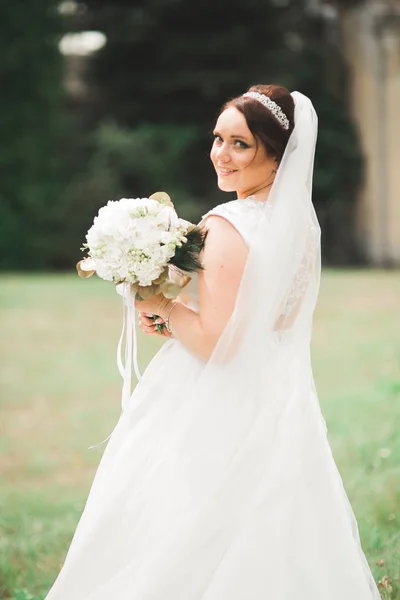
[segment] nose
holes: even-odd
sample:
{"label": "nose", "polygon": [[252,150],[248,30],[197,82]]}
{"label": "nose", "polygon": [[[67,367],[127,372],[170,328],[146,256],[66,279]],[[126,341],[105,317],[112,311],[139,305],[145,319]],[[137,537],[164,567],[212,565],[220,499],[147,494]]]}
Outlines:
{"label": "nose", "polygon": [[222,144],[222,145],[218,147],[216,152],[216,156],[219,162],[228,163],[231,159],[228,146],[226,144]]}

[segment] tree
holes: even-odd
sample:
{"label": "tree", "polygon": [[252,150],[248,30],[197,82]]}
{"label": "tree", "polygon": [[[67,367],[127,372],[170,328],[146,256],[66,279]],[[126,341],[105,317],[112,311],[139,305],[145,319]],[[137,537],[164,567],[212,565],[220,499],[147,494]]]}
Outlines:
{"label": "tree", "polygon": [[[222,102],[246,89],[252,82],[274,80],[282,73],[286,58],[279,48],[282,44],[282,27],[286,13],[285,9],[255,0],[245,2],[220,0],[212,4],[195,2],[191,0],[139,0],[133,4],[119,0],[111,3],[100,0],[88,0],[86,12],[73,23],[77,29],[92,28],[102,30],[107,37],[107,44],[92,60],[90,76],[98,91],[97,100],[91,108],[91,115],[96,114],[101,128],[108,127],[109,137],[97,136],[97,152],[104,157],[109,156],[108,165],[114,173],[120,163],[115,160],[116,145],[111,140],[112,122],[115,140],[125,138],[131,132],[133,147],[143,141],[140,160],[136,151],[131,154],[132,162],[121,169],[122,188],[132,195],[144,195],[154,191],[153,179],[159,180],[158,174],[163,173],[164,188],[188,200],[178,203],[185,208],[187,218],[196,218],[216,201],[227,199],[215,189],[214,180],[208,157],[214,121]],[[149,168],[144,164],[147,155]]]}
{"label": "tree", "polygon": [[2,92],[0,96],[0,170],[0,267],[8,269],[46,267],[51,263],[52,246],[60,230],[59,205],[61,183],[60,174],[60,140],[63,67],[57,44],[61,29],[56,2],[52,0],[31,0],[22,7],[18,4],[2,0],[0,7],[2,23],[0,75],[2,83]]}
{"label": "tree", "polygon": [[244,92],[252,83],[280,83],[311,96],[321,120],[316,162],[314,202],[323,225],[324,254],[332,261],[353,248],[351,227],[343,234],[343,219],[348,220],[362,169],[357,137],[347,111],[346,72],[337,44],[321,18],[308,14],[305,0],[215,0],[212,4],[181,0],[78,0],[76,13],[64,18],[64,30],[98,29],[108,37],[106,46],[86,61],[85,84],[90,90],[87,99],[69,102],[68,135],[65,126],[66,115],[61,84],[63,67],[57,44],[61,29],[56,4],[51,0],[32,0],[23,12],[10,5],[2,9],[10,23],[8,38],[3,38],[5,60],[0,68],[8,87],[1,97],[0,126],[3,143],[0,159],[5,175],[0,185],[0,246],[2,267],[71,267],[79,257],[79,248],[98,208],[109,200],[125,196],[146,196],[160,188],[169,192],[183,217],[195,221],[214,204],[228,200],[217,188],[209,159],[212,128],[220,106],[229,98]]}

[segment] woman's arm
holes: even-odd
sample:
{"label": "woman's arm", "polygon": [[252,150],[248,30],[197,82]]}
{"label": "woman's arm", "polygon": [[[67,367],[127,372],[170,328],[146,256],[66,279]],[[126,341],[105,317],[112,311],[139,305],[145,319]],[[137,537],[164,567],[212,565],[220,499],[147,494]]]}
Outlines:
{"label": "woman's arm", "polygon": [[166,321],[172,305],[177,304],[173,309],[169,321],[169,326],[174,336],[192,352],[204,360],[208,360],[233,311],[248,252],[247,246],[240,234],[226,219],[215,215],[209,215],[201,226],[207,226],[208,232],[204,249],[200,258],[205,270],[198,272],[199,314],[183,304],[174,300],[162,299],[155,297],[143,302],[136,302],[136,307],[141,311],[157,314]]}

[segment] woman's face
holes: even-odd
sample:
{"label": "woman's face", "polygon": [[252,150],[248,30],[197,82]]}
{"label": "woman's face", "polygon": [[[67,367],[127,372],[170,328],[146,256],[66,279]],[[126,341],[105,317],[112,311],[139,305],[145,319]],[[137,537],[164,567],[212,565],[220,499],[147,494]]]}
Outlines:
{"label": "woman's face", "polygon": [[218,185],[221,190],[229,192],[236,191],[238,198],[245,198],[269,186],[273,181],[277,164],[275,159],[267,155],[264,145],[260,142],[256,143],[256,139],[248,128],[245,118],[235,107],[231,106],[221,113],[217,121],[214,132],[214,141],[210,155],[212,161],[218,177]]}

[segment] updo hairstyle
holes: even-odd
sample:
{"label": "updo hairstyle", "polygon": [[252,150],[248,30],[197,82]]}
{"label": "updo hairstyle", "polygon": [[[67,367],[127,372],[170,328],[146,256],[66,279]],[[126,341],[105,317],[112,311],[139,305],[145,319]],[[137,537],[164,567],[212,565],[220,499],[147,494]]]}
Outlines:
{"label": "updo hairstyle", "polygon": [[254,137],[262,143],[268,156],[275,157],[279,164],[282,158],[288,141],[294,127],[294,101],[289,91],[284,87],[277,85],[255,85],[249,88],[248,92],[257,92],[268,97],[276,103],[283,111],[289,121],[289,129],[285,130],[284,128],[269,110],[259,101],[253,98],[240,96],[236,97],[224,104],[221,110],[220,114],[228,108],[233,106],[245,117],[247,125]]}

